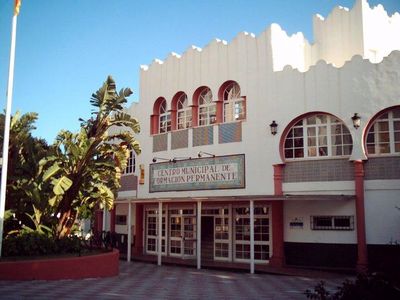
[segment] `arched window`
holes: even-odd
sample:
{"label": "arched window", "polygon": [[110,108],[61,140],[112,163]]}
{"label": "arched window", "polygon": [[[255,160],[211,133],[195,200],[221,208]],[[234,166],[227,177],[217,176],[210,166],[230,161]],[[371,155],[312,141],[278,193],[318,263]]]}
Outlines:
{"label": "arched window", "polygon": [[286,159],[325,157],[345,156],[350,155],[352,150],[352,140],[350,132],[344,124],[338,119],[333,116],[326,114],[314,114],[298,121],[290,130],[285,139],[284,148],[284,154]]}
{"label": "arched window", "polygon": [[187,96],[184,92],[180,97],[177,102],[177,128],[179,129],[183,129],[191,127],[192,121],[192,116],[191,109],[188,105],[188,100]]}
{"label": "arched window", "polygon": [[171,116],[169,112],[167,110],[167,105],[166,100],[162,100],[164,101],[160,104],[159,117],[159,133],[163,133],[171,131]]}
{"label": "arched window", "polygon": [[133,174],[135,171],[135,154],[133,150],[130,150],[129,155],[129,157],[127,161],[127,165],[124,174]]}
{"label": "arched window", "polygon": [[204,88],[201,92],[199,96],[198,105],[199,103],[199,119],[198,117],[199,122],[199,126],[204,126],[208,125],[213,124],[216,122],[216,104],[213,102],[212,97],[212,93],[210,89],[208,88]]}
{"label": "arched window", "polygon": [[367,138],[366,142],[367,150],[368,154],[391,154],[400,153],[400,107],[396,107],[379,115],[370,128],[367,134]]}
{"label": "arched window", "polygon": [[245,103],[245,98],[240,95],[241,91],[239,86],[235,81],[227,85],[223,92],[223,112],[224,122],[230,122],[238,120],[243,120],[246,118]]}

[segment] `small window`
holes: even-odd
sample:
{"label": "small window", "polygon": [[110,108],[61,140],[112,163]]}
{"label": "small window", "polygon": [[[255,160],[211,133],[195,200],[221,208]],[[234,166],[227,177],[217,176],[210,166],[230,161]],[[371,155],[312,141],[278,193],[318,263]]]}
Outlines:
{"label": "small window", "polygon": [[116,215],[115,224],[118,225],[126,225],[127,223],[127,216],[125,215]]}
{"label": "small window", "polygon": [[129,157],[127,162],[127,166],[125,170],[124,174],[133,174],[135,171],[135,156],[134,151],[130,150]]}
{"label": "small window", "polygon": [[314,230],[353,230],[354,228],[354,217],[352,216],[311,216],[311,229]]}

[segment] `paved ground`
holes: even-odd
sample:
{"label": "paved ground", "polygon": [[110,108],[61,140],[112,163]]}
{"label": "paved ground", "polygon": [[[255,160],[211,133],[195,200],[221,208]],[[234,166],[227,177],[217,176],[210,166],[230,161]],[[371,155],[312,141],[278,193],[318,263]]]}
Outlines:
{"label": "paved ground", "polygon": [[[255,274],[209,270],[197,270],[193,268],[169,266],[159,267],[153,264],[137,262],[120,262],[120,276],[111,278],[99,279],[48,281],[22,281],[16,282],[0,281],[0,299],[136,299],[270,299],[306,299],[304,292],[307,288],[311,288],[321,279],[296,276],[284,276],[264,274]],[[325,280],[328,288],[334,289],[346,278],[337,275]]]}

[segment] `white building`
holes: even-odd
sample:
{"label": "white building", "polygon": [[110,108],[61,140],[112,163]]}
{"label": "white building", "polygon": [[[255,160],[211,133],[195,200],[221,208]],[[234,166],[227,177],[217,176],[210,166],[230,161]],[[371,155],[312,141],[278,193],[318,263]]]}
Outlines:
{"label": "white building", "polygon": [[[301,33],[289,36],[275,23],[258,36],[244,32],[229,43],[216,39],[202,49],[193,46],[181,55],[171,53],[164,61],[154,60],[152,65],[141,67],[140,101],[128,109],[139,120],[143,131],[137,136],[144,152],[136,158],[136,169],[124,176],[122,188],[108,227],[120,234],[128,234],[130,222],[134,240],[133,255],[137,258],[153,255],[160,262],[175,257],[201,266],[210,262],[245,263],[253,270],[265,266],[301,265],[365,269],[367,264],[386,251],[390,242],[400,241],[400,189],[400,51],[400,14],[389,16],[381,5],[372,9],[365,0],[357,0],[352,9],[337,7],[325,18],[314,16],[314,43],[310,44]],[[273,135],[271,124],[277,124],[277,133]]]}

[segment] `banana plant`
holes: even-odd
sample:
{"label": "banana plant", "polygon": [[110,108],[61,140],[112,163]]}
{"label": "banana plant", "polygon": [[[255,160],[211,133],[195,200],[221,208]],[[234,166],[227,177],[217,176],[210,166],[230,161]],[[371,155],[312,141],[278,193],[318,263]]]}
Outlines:
{"label": "banana plant", "polygon": [[[35,214],[35,209],[41,211],[40,225],[51,225],[51,211],[48,209],[47,200],[51,192],[49,183],[42,181],[42,167],[39,162],[43,157],[51,155],[52,151],[44,140],[33,137],[31,133],[35,128],[34,124],[37,119],[37,114],[33,113],[21,114],[17,111],[11,119],[9,153],[9,166],[8,171],[6,209],[12,213],[13,218],[5,218],[5,235],[12,233],[17,233],[26,228],[36,230],[41,227],[36,226],[31,217]],[[2,142],[4,129],[4,115],[0,115],[0,142]]]}
{"label": "banana plant", "polygon": [[[132,92],[129,88],[116,91],[115,82],[110,75],[100,89],[93,94],[90,102],[94,108],[91,119],[85,120],[81,119],[81,130],[77,133],[66,131],[61,131],[56,138],[54,155],[45,158],[41,163],[44,172],[43,180],[51,182],[53,189],[52,197],[48,198],[48,203],[59,217],[55,230],[56,237],[60,238],[69,234],[81,207],[93,209],[99,205],[108,209],[112,209],[120,183],[121,173],[126,167],[130,149],[140,154],[140,146],[134,135],[141,130],[137,119],[124,112],[124,105]],[[119,132],[113,129],[114,134],[110,134],[110,128],[120,128]]]}

